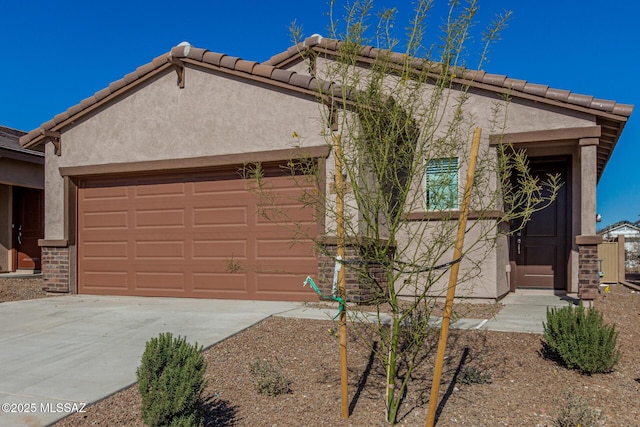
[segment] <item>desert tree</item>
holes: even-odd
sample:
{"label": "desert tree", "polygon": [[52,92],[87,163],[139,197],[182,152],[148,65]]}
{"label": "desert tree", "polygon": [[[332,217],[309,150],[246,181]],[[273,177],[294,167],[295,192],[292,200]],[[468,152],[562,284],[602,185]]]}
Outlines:
{"label": "desert tree", "polygon": [[[370,299],[366,303],[377,311],[377,323],[360,315],[356,307],[349,307],[360,335],[367,338],[372,330],[378,344],[367,341],[386,369],[385,396],[387,422],[394,424],[417,363],[424,360],[425,344],[435,329],[429,317],[438,299],[446,292],[446,275],[451,262],[462,262],[458,282],[468,294],[479,284],[484,261],[496,246],[507,244],[505,236],[522,228],[533,212],[545,208],[555,197],[559,184],[557,176],[538,177],[530,174],[525,153],[506,144],[489,145],[485,136],[478,159],[471,200],[472,214],[467,228],[463,257],[451,260],[459,212],[461,179],[469,162],[469,147],[474,128],[481,127],[487,134],[500,135],[508,125],[509,94],[493,99],[485,110],[477,111],[479,94],[472,92],[473,70],[482,66],[491,47],[508,21],[510,13],[499,14],[479,36],[476,32],[478,1],[450,1],[441,25],[433,31],[429,26],[435,2],[418,0],[404,35],[397,37],[396,9],[376,10],[371,0],[352,2],[339,14],[333,1],[329,15],[329,37],[338,41],[336,51],[307,57],[309,68],[319,81],[320,119],[327,126],[321,131],[334,152],[327,161],[325,174],[312,159],[289,161],[292,176],[299,176],[303,191],[300,201],[304,206],[314,206],[325,223],[324,236],[311,235],[304,225],[297,226],[295,219],[282,221],[289,213],[273,207],[279,205],[275,193],[262,186],[260,165],[252,165],[250,171],[257,183],[255,187],[264,198],[265,214],[287,224],[298,235],[315,241],[319,252],[335,259],[335,247],[327,244],[327,236],[335,236],[338,222],[344,222],[345,245],[356,249],[356,256],[338,262],[354,274]],[[304,136],[292,131],[293,144],[304,148]],[[336,187],[334,178],[340,173],[346,184]],[[344,210],[336,210],[336,198],[344,200]],[[301,29],[293,25],[294,38],[301,36]],[[427,44],[427,35],[438,34],[433,43]],[[390,314],[390,322],[382,321],[383,313]]]}

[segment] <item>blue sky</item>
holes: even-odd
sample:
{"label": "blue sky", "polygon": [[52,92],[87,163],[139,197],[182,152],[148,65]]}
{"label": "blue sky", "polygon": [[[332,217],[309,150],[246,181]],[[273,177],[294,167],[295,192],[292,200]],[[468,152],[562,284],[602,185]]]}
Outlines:
{"label": "blue sky", "polygon": [[[0,67],[0,125],[29,131],[128,73],[185,40],[195,46],[261,62],[291,46],[291,38],[288,28],[293,20],[303,27],[305,35],[326,34],[328,0],[299,0],[243,1],[209,0],[155,1],[117,0],[97,2],[53,0],[0,0],[0,38],[4,47]],[[640,69],[640,35],[637,19],[640,14],[640,2],[633,0],[606,2],[591,0],[483,0],[479,19],[489,20],[496,12],[513,10],[513,17],[499,42],[490,51],[488,63],[483,67],[486,71],[628,104],[640,105],[640,85],[634,84],[635,72]],[[640,221],[640,107],[636,107],[598,185],[598,211],[604,217],[599,227],[622,220]],[[397,5],[401,17],[411,12],[411,1],[378,0],[376,6]],[[436,23],[443,9],[439,5],[434,12]]]}

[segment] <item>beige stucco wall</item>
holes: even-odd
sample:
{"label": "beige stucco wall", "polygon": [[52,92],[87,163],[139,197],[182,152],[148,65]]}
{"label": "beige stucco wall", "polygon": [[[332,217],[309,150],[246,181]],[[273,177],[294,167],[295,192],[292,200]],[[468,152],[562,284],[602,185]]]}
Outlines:
{"label": "beige stucco wall", "polygon": [[10,271],[11,268],[10,249],[12,245],[11,239],[12,235],[11,230],[11,222],[13,206],[12,201],[12,187],[8,185],[0,184],[0,273]]}
{"label": "beige stucco wall", "polygon": [[[63,181],[59,173],[59,167],[94,165],[233,154],[292,148],[299,145],[306,147],[325,146],[325,141],[320,134],[322,127],[319,117],[319,104],[312,98],[242,79],[194,68],[187,68],[185,89],[177,87],[175,72],[171,71],[107,106],[62,133],[62,156],[54,156],[52,144],[47,144],[46,178],[47,182],[45,239],[63,239],[64,228],[63,195]],[[291,137],[295,131],[300,138]]]}
{"label": "beige stucco wall", "polygon": [[[460,158],[459,185],[461,195],[466,173],[466,165],[473,127],[482,128],[481,149],[485,162],[495,159],[495,148],[489,145],[491,135],[595,126],[595,118],[590,115],[524,99],[514,98],[507,102],[493,92],[477,89],[469,89],[464,106],[464,125],[467,142],[460,147],[458,154]],[[590,211],[581,214],[581,210],[595,204],[595,194],[588,193],[593,203],[586,203],[581,200],[581,184],[585,178],[580,173],[596,174],[595,161],[587,160],[594,165],[585,167],[580,164],[581,154],[577,140],[561,141],[538,141],[520,145],[527,149],[530,157],[557,155],[571,155],[572,205],[570,228],[570,252],[567,262],[567,279],[569,292],[577,291],[577,275],[578,263],[575,236],[591,228],[583,226],[584,218],[593,216]],[[496,239],[486,253],[477,251],[469,255],[468,263],[481,265],[481,272],[466,291],[467,295],[479,298],[498,298],[510,290],[508,240],[505,236],[494,236]],[[443,125],[435,133],[444,135],[446,123],[452,120],[454,108],[461,92],[451,90],[443,93],[447,104],[441,103],[440,111],[435,115]],[[499,203],[491,197],[497,181],[491,177],[485,177],[487,185],[481,195],[477,195],[476,202],[471,209],[500,209]],[[411,247],[410,234],[398,236],[398,247]],[[317,69],[320,75],[326,74],[328,63],[325,59],[318,58]],[[423,104],[427,105],[433,92],[428,86],[423,93]],[[414,184],[416,192],[424,192],[424,180]],[[415,205],[411,211],[420,212],[425,211],[425,206]],[[425,157],[441,157],[435,150]],[[390,77],[387,83],[391,88],[394,84],[394,78]],[[467,242],[474,242],[473,235],[467,235]],[[500,113],[497,118],[494,114],[498,105]],[[433,290],[439,289],[440,283]]]}

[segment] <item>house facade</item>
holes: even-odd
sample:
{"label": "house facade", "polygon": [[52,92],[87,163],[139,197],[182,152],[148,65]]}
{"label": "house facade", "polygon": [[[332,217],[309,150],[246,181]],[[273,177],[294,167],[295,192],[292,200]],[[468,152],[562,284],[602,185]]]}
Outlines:
{"label": "house facade", "polygon": [[0,125],[0,273],[17,272],[38,272],[41,267],[41,250],[38,244],[38,240],[44,238],[44,156],[42,152],[26,149],[19,144],[19,139],[25,132],[6,127]]}
{"label": "house facade", "polygon": [[[259,213],[260,205],[241,171],[246,164],[261,163],[268,185],[291,201],[300,189],[282,167],[295,158],[313,159],[322,177],[317,191],[330,194],[334,167],[326,134],[335,131],[319,114],[330,108],[318,94],[332,89],[321,70],[338,55],[339,42],[314,36],[261,64],[181,44],[20,138],[24,148],[44,149],[46,185],[45,237],[40,242],[43,252],[43,271],[48,291],[123,295],[306,300],[316,297],[300,286],[307,275],[326,278],[333,269],[333,261],[317,254],[312,239],[295,239],[281,225],[265,220]],[[461,71],[454,84],[468,88],[469,100],[478,127],[490,129],[490,107],[505,94],[511,98],[505,129],[499,133],[483,132],[482,143],[487,151],[506,143],[527,150],[534,171],[559,173],[565,182],[554,205],[536,216],[518,236],[500,238],[482,258],[482,276],[461,292],[468,297],[494,300],[518,288],[535,288],[558,292],[578,292],[585,299],[597,293],[597,245],[601,240],[595,230],[596,185],[633,107],[496,75]],[[332,237],[330,220],[307,206],[290,202],[279,206],[314,235]],[[441,213],[424,208],[405,213],[409,224],[443,220]],[[380,53],[366,48],[359,57],[364,67]],[[482,221],[497,221],[500,215],[483,214]]]}

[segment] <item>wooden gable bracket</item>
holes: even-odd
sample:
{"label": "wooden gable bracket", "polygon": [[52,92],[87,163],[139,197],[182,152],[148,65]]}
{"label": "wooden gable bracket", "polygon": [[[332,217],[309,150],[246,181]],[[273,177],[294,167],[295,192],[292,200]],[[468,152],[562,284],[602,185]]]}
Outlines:
{"label": "wooden gable bracket", "polygon": [[56,156],[61,156],[61,133],[56,131],[46,130],[42,129],[41,133],[44,137],[45,141],[47,140],[51,142],[54,146],[54,152]]}
{"label": "wooden gable bracket", "polygon": [[179,88],[182,89],[185,87],[185,66],[184,62],[170,54],[169,54],[168,58],[171,63],[174,67],[178,78],[177,83]]}

